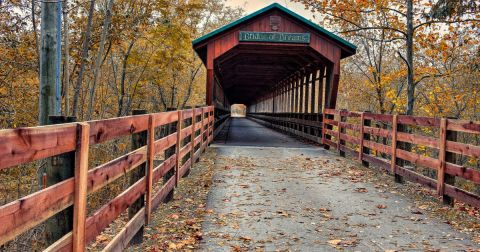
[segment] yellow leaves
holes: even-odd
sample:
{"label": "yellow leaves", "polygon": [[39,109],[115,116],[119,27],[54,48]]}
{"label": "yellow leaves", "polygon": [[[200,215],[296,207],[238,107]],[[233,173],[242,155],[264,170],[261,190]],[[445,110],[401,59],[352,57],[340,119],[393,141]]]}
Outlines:
{"label": "yellow leaves", "polygon": [[341,244],[342,240],[340,239],[332,239],[334,240],[330,240],[327,242],[331,245],[336,246]]}
{"label": "yellow leaves", "polygon": [[118,147],[120,151],[125,151],[126,149],[126,144],[124,143],[120,143],[119,142]]}
{"label": "yellow leaves", "polygon": [[388,91],[387,89],[386,96],[387,98],[393,101],[394,100],[396,99],[396,92],[397,94],[396,90],[390,89]]}

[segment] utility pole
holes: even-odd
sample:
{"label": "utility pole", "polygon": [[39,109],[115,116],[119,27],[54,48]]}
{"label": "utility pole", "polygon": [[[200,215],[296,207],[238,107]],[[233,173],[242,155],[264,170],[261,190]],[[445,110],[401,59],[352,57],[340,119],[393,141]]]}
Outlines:
{"label": "utility pole", "polygon": [[41,1],[41,37],[40,60],[40,87],[39,110],[39,125],[45,125],[49,124],[48,115],[57,115],[57,102],[56,73],[57,47],[61,41],[57,41],[57,28],[56,24],[57,18],[57,1]]}
{"label": "utility pole", "polygon": [[[62,0],[49,0],[41,2],[41,37],[40,60],[40,86],[39,109],[39,124],[42,125],[66,123],[75,121],[75,118],[68,118],[64,116],[59,116],[61,112],[61,76],[60,72],[61,66],[61,34]],[[41,169],[39,169],[39,185],[43,188],[51,186],[74,176],[75,151],[57,156],[45,159]],[[61,211],[45,221],[45,237],[48,245],[55,242],[72,230],[73,222],[73,206]]]}

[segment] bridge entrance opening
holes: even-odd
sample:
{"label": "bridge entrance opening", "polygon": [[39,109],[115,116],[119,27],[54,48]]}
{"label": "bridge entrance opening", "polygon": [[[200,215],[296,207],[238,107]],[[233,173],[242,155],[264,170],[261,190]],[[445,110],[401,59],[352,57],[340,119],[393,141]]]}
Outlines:
{"label": "bridge entrance opening", "polygon": [[278,128],[316,142],[321,142],[321,131],[322,111],[326,108],[335,108],[340,75],[340,60],[356,53],[356,47],[352,44],[295,13],[278,4],[273,4],[195,40],[193,46],[207,68],[206,93],[206,103],[215,107],[216,133],[220,132],[227,124],[239,130],[251,125],[240,120],[230,119],[231,104],[243,104],[247,106],[247,119]]}
{"label": "bridge entrance opening", "polygon": [[231,117],[243,118],[247,116],[246,115],[247,107],[243,104],[233,104],[231,107]]}

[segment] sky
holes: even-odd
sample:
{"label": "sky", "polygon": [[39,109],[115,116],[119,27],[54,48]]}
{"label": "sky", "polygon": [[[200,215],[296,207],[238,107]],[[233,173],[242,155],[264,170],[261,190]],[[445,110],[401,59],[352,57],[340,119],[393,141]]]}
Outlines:
{"label": "sky", "polygon": [[302,4],[298,3],[294,3],[289,0],[227,0],[226,3],[231,6],[239,6],[243,8],[246,12],[247,15],[269,5],[276,2],[299,14],[308,19],[312,20],[313,18],[311,12],[306,10]]}

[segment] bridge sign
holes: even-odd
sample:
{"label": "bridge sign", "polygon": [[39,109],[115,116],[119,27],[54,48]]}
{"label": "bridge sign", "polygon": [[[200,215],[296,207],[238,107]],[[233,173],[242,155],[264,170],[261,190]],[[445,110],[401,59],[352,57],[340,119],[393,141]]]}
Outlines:
{"label": "bridge sign", "polygon": [[292,33],[270,32],[260,32],[240,31],[239,38],[239,42],[264,42],[285,43],[310,44],[310,33]]}

